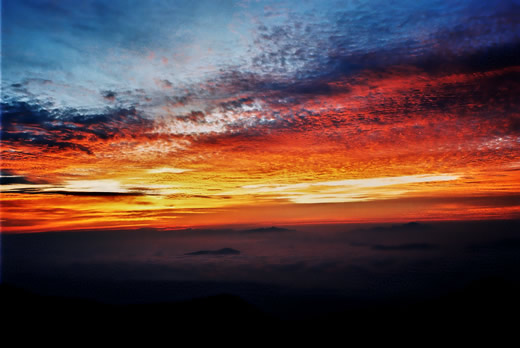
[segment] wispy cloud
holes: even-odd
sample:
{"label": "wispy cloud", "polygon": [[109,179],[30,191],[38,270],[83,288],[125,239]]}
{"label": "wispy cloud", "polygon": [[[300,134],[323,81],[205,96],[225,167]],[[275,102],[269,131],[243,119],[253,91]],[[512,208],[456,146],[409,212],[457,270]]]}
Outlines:
{"label": "wispy cloud", "polygon": [[425,175],[417,175],[360,179],[353,179],[334,181],[316,182],[292,184],[278,184],[272,185],[268,184],[250,185],[243,186],[243,194],[259,194],[268,195],[282,199],[287,199],[294,203],[332,203],[365,201],[381,199],[387,199],[402,195],[416,191],[422,191],[426,188],[416,185],[419,184],[435,183],[454,181],[460,178],[460,175],[452,174],[443,174],[439,175],[427,174]]}

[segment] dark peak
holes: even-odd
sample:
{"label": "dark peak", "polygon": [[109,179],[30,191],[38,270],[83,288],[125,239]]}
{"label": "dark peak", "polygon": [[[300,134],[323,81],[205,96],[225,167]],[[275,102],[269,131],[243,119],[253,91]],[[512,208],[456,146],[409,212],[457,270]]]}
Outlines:
{"label": "dark peak", "polygon": [[187,253],[184,255],[190,255],[194,256],[203,255],[236,255],[240,254],[240,251],[235,249],[229,248],[221,248],[223,249],[213,250],[203,250]]}
{"label": "dark peak", "polygon": [[421,228],[426,228],[427,226],[427,225],[419,223],[420,222],[409,222],[407,223],[402,225],[403,228],[414,229]]}
{"label": "dark peak", "polygon": [[403,231],[425,230],[431,226],[429,225],[417,222],[410,222],[402,224],[387,226],[377,226],[369,230],[388,232]]}
{"label": "dark peak", "polygon": [[242,232],[251,233],[258,233],[277,232],[282,232],[291,231],[290,229],[275,227],[276,226],[272,226],[270,227],[260,228],[245,230]]}

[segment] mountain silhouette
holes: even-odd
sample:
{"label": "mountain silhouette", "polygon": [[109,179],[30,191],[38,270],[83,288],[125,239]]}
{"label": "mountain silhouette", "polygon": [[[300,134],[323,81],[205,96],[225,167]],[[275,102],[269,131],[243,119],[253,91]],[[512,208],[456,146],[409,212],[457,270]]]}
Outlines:
{"label": "mountain silhouette", "polygon": [[266,233],[279,232],[283,232],[292,231],[289,229],[276,227],[274,226],[271,227],[259,228],[245,230],[242,232],[247,233]]}
{"label": "mountain silhouette", "polygon": [[240,251],[235,249],[229,248],[221,248],[223,249],[213,250],[203,250],[187,253],[184,254],[186,255],[190,255],[194,256],[201,255],[236,255],[240,254]]}

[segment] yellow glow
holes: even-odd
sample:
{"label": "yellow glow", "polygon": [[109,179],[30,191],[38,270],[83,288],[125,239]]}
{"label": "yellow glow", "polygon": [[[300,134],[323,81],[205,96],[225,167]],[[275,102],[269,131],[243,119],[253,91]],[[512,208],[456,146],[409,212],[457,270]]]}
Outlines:
{"label": "yellow glow", "polygon": [[63,188],[66,191],[89,192],[97,192],[120,193],[125,193],[130,192],[122,187],[120,182],[116,180],[105,179],[103,180],[81,180],[67,181]]}
{"label": "yellow glow", "polygon": [[163,167],[161,168],[157,168],[149,169],[147,172],[151,174],[156,174],[171,173],[175,174],[182,173],[190,171],[192,171],[192,169],[173,168],[167,167]]}
{"label": "yellow glow", "polygon": [[[333,203],[363,201],[382,199],[386,199],[412,192],[425,189],[422,187],[413,187],[405,185],[439,182],[453,181],[459,179],[461,175],[453,174],[425,174],[423,175],[413,175],[393,177],[386,177],[317,182],[290,184],[268,184],[248,185],[242,186],[243,190],[251,194],[269,194],[281,199],[287,199],[294,203]],[[239,191],[235,191],[234,194],[239,194]]]}

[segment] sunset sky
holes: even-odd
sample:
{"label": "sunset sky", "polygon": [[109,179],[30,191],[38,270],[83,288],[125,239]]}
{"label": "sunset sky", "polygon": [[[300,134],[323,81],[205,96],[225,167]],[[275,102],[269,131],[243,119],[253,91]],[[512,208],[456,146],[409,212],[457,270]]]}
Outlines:
{"label": "sunset sky", "polygon": [[61,230],[153,227],[171,229],[208,226],[309,224],[316,223],[499,219],[520,218],[520,1],[480,1],[365,0],[353,1],[68,1],[2,1],[1,232],[32,232]]}

